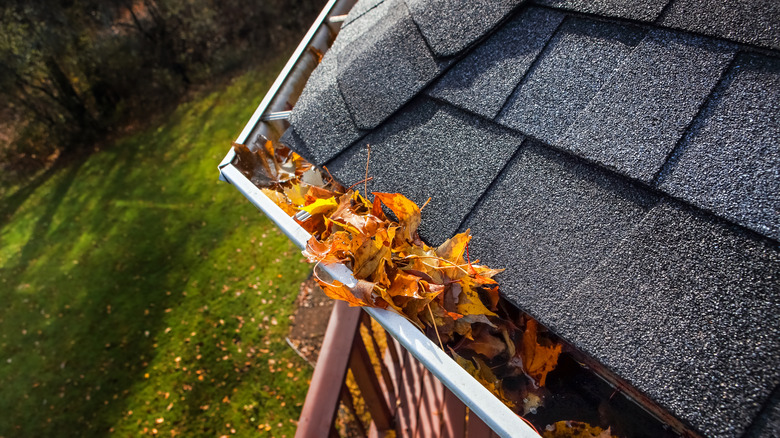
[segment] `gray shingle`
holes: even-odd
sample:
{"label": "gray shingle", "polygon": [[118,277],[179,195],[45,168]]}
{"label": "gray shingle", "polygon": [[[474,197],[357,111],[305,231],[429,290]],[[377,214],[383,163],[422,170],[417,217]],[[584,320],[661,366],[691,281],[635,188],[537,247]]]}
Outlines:
{"label": "gray shingle", "polygon": [[338,52],[338,84],[348,107],[358,127],[362,129],[373,129],[394,112],[413,97],[439,73],[442,67],[434,59],[411,17],[405,4],[398,2],[397,6],[383,9],[383,14],[370,31],[365,33]]}
{"label": "gray shingle", "polygon": [[653,179],[693,118],[722,75],[733,55],[734,46],[715,43],[693,36],[653,30],[636,48],[578,117],[557,145],[634,178],[649,182]]}
{"label": "gray shingle", "polygon": [[704,111],[699,122],[683,142],[680,149],[672,159],[671,174],[661,174],[660,189],[776,240],[780,240],[780,59],[748,56],[739,58],[722,85]]}
{"label": "gray shingle", "polygon": [[774,391],[768,402],[761,413],[743,438],[775,438],[780,436],[780,385]]}
{"label": "gray shingle", "polygon": [[366,13],[377,6],[386,0],[359,0],[350,10],[347,16],[342,25],[342,30],[352,24],[351,23],[360,18]]}
{"label": "gray shingle", "polygon": [[555,311],[561,298],[587,276],[590,271],[639,223],[655,201],[654,196],[621,178],[575,159],[528,141],[494,186],[488,192],[462,228],[471,228],[474,238],[471,243],[471,255],[494,267],[508,269],[499,278],[502,293],[518,306],[546,323],[546,315]]}
{"label": "gray shingle", "polygon": [[644,33],[637,28],[575,18],[567,18],[539,59],[507,103],[496,120],[501,123],[553,145],[608,79],[619,64],[641,40]]}
{"label": "gray shingle", "polygon": [[[383,0],[379,1],[359,2],[350,12],[351,21],[345,23],[340,30],[334,42],[329,51],[334,52],[337,54],[342,51],[353,42],[361,37],[367,32],[372,31],[375,25],[385,18],[389,9],[400,7],[403,0]],[[364,9],[360,14],[352,14],[360,4]]]}
{"label": "gray shingle", "polygon": [[566,9],[612,17],[616,17],[646,21],[652,21],[656,19],[669,0],[535,0],[535,3],[553,7]]}
{"label": "gray shingle", "polygon": [[546,315],[554,331],[584,350],[681,419],[710,437],[737,437],[745,430],[780,380],[780,258],[777,245],[755,240],[749,235],[675,203],[663,202],[653,209],[642,224],[582,283],[560,302],[557,311]]}
{"label": "gray shingle", "polygon": [[465,58],[452,68],[430,89],[428,94],[493,120],[498,113],[508,97],[525,74],[532,63],[563,19],[563,14],[548,10],[531,7],[504,26]]}
{"label": "gray shingle", "polygon": [[314,71],[293,110],[290,118],[290,122],[296,133],[309,151],[309,158],[316,164],[322,163],[343,149],[347,147],[364,134],[358,129],[350,116],[336,82],[337,63],[335,53],[327,52],[320,64]]}
{"label": "gray shingle", "polygon": [[776,49],[780,49],[780,3],[776,0],[759,0],[721,1],[715,2],[707,0],[674,0],[661,21],[662,25],[678,28],[713,36]]}
{"label": "gray shingle", "polygon": [[438,56],[451,56],[460,52],[489,31],[495,26],[524,0],[405,0],[415,21],[432,50]]}
{"label": "gray shingle", "polygon": [[371,144],[369,176],[375,177],[368,185],[369,191],[399,192],[421,205],[431,196],[431,202],[423,211],[423,223],[419,234],[428,242],[437,245],[453,235],[461,221],[521,143],[524,137],[504,128],[446,105],[441,105],[427,99],[418,99],[399,115],[393,117],[379,129],[326,165],[333,175],[348,186],[365,178],[366,144]]}

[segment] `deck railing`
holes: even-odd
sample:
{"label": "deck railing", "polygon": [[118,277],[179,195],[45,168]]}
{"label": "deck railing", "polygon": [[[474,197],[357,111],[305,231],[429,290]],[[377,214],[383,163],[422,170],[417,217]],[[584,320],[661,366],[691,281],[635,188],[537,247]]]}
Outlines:
{"label": "deck railing", "polygon": [[[296,438],[340,436],[335,423],[340,404],[353,420],[350,424],[352,433],[370,437],[383,437],[393,430],[396,437],[437,437],[448,438],[497,436],[475,415],[469,415],[466,406],[407,351],[385,332],[372,324],[370,316],[359,308],[352,308],[341,302],[336,302],[333,309],[309,391],[299,420]],[[362,414],[357,412],[353,393],[356,389],[364,407]],[[351,371],[356,388],[347,385],[348,371]]]}

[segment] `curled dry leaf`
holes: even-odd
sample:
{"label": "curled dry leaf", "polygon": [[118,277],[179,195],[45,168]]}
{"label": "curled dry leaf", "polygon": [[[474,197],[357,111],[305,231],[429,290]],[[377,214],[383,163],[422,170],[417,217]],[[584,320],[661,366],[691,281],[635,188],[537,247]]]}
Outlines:
{"label": "curled dry leaf", "polygon": [[534,320],[530,319],[526,321],[526,326],[523,336],[522,346],[519,351],[525,372],[530,376],[535,379],[539,386],[545,386],[547,374],[553,370],[557,364],[562,348],[561,343],[553,343],[543,338],[540,340],[538,334],[538,323]]}

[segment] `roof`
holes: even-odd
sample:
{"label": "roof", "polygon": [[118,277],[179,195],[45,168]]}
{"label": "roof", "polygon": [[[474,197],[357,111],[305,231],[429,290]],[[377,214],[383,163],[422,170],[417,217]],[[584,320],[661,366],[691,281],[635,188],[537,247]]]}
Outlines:
{"label": "roof", "polygon": [[347,186],[365,178],[367,145],[371,144],[370,190],[400,192],[419,203],[434,198],[424,211],[420,237],[434,245],[469,227],[474,233],[471,253],[489,265],[509,268],[499,279],[505,297],[703,434],[716,437],[776,435],[780,433],[780,85],[780,1],[709,2],[700,0],[360,0],[347,18],[336,41],[310,79],[295,108],[283,141],[317,165],[323,165]]}

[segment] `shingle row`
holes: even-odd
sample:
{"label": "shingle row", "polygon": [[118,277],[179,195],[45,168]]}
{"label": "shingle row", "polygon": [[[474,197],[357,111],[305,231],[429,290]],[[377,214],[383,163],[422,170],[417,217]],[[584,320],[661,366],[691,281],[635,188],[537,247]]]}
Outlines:
{"label": "shingle row", "polygon": [[780,2],[773,0],[751,0],[729,1],[694,0],[533,0],[537,4],[582,13],[657,24],[663,27],[679,29],[718,38],[774,49],[780,49]]}
{"label": "shingle row", "polygon": [[462,225],[479,237],[471,243],[472,255],[491,265],[511,267],[511,274],[500,278],[503,293],[519,307],[533,315],[558,334],[581,348],[672,412],[709,436],[739,436],[750,424],[780,380],[780,253],[775,244],[665,197],[659,197],[621,177],[529,141]]}
{"label": "shingle row", "polygon": [[728,42],[666,30],[647,30],[629,25],[576,17],[563,17],[555,10],[528,8],[451,69],[426,91],[429,95],[495,121],[565,151],[652,186],[661,178],[661,190],[776,240],[780,240],[780,103],[778,59],[758,54],[734,56],[741,48]]}
{"label": "shingle row", "polygon": [[313,163],[321,164],[363,135],[352,119],[336,82],[337,61],[335,52],[330,51],[325,54],[320,64],[311,75],[306,87],[295,106],[290,118],[291,128],[286,133],[282,141]]}
{"label": "shingle row", "polygon": [[[481,38],[510,14],[523,1],[519,0],[437,0],[437,7],[417,0],[361,0],[350,12],[331,50],[331,54],[313,74],[293,112],[291,123],[294,130],[284,138],[289,143],[295,142],[317,164],[326,161],[363,135],[363,131],[375,128],[397,110],[413,98],[452,63],[451,55],[456,55]],[[462,25],[467,19],[471,22],[467,27]]]}
{"label": "shingle row", "polygon": [[563,14],[531,7],[500,29],[470,54],[467,59],[451,68],[428,92],[430,96],[445,100],[457,106],[491,119],[496,116],[517,84],[522,79],[563,19]]}
{"label": "shingle row", "polygon": [[780,256],[774,244],[758,239],[711,217],[671,201],[665,201],[654,209],[599,267],[561,301],[558,311],[547,315],[554,329],[565,336],[576,337],[576,344],[707,436],[720,437],[739,436],[750,424],[780,380]]}
{"label": "shingle row", "polygon": [[653,21],[658,17],[669,0],[535,0],[534,3],[551,7],[604,16],[645,21]]}
{"label": "shingle row", "polygon": [[666,11],[657,23],[661,25],[685,30],[706,35],[764,47],[776,50],[780,49],[780,2],[773,0],[714,1],[704,0],[672,0]]}

